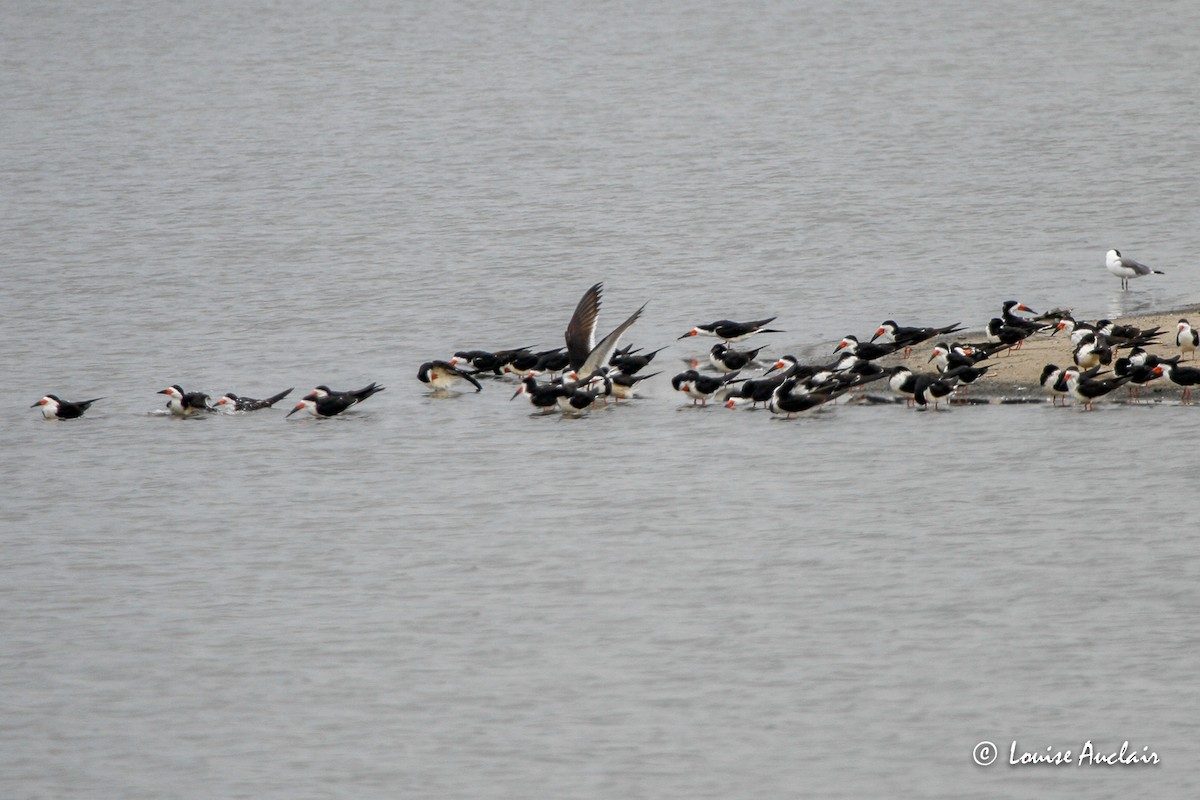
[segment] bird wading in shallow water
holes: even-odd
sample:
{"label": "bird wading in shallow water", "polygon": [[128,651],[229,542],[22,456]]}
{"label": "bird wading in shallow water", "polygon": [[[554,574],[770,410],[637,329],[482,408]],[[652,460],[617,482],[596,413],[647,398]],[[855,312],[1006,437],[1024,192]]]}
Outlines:
{"label": "bird wading in shallow water", "polygon": [[1110,273],[1121,279],[1121,286],[1124,291],[1129,289],[1129,280],[1151,274],[1166,274],[1161,271],[1150,267],[1134,259],[1123,256],[1118,249],[1110,249],[1106,254],[1106,267]]}

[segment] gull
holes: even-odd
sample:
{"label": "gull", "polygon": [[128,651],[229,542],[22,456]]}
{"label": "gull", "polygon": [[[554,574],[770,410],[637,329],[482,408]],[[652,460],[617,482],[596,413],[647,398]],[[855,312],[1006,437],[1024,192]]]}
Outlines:
{"label": "gull", "polygon": [[1109,249],[1106,255],[1106,266],[1109,272],[1121,279],[1122,289],[1127,291],[1130,279],[1152,274],[1166,274],[1159,270],[1153,269],[1138,261],[1128,257],[1124,257],[1118,249]]}

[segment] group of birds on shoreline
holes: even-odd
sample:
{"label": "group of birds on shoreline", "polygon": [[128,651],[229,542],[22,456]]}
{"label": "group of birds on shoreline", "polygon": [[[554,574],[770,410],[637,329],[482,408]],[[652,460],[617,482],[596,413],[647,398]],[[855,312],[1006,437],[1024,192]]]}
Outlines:
{"label": "group of birds on shoreline", "polygon": [[[747,404],[791,417],[849,394],[862,396],[867,385],[881,379],[910,405],[938,408],[943,399],[968,395],[970,386],[989,372],[991,358],[1019,348],[1035,333],[1069,334],[1073,346],[1071,367],[1047,364],[1039,380],[1057,406],[1068,395],[1090,410],[1096,400],[1129,383],[1131,402],[1143,385],[1163,376],[1183,389],[1182,402],[1190,403],[1192,386],[1200,384],[1200,369],[1178,365],[1188,355],[1195,359],[1200,335],[1184,318],[1179,321],[1174,339],[1180,354],[1167,359],[1144,350],[1166,332],[1156,328],[1144,331],[1102,320],[1092,324],[1075,320],[1068,310],[1057,309],[1037,316],[1029,307],[1010,299],[984,328],[984,342],[945,342],[944,338],[964,330],[961,324],[927,327],[902,326],[889,319],[880,324],[868,342],[849,334],[836,344],[833,362],[806,365],[790,354],[764,363],[758,358],[766,346],[741,351],[732,346],[758,335],[785,332],[769,326],[776,316],[742,322],[724,319],[692,327],[678,339],[706,336],[718,339],[707,354],[711,372],[701,373],[699,359],[689,361],[689,368],[671,378],[671,387],[702,407],[713,401],[733,408]],[[500,351],[459,350],[449,359],[424,362],[416,376],[436,394],[452,394],[464,383],[481,392],[480,378],[515,378],[518,384],[510,400],[524,395],[537,412],[579,414],[599,403],[632,399],[643,381],[662,373],[641,373],[666,346],[649,352],[617,344],[646,308],[644,304],[598,342],[595,334],[604,284],[596,282],[581,297],[565,330],[565,346],[536,352],[530,346]],[[210,406],[208,394],[185,391],[177,384],[157,392],[167,396],[166,410],[173,416],[186,417],[222,411],[247,412],[269,408],[291,393],[294,387],[262,400],[227,393]],[[303,411],[316,418],[340,415],[385,388],[373,383],[357,390],[335,391],[322,384],[303,397],[286,416]],[[49,393],[35,404],[46,419],[76,419],[101,398],[71,402]],[[938,338],[929,360],[938,371],[919,374],[903,364],[885,367],[876,362],[895,353],[906,360],[917,345]],[[1130,279],[1160,272],[1113,250],[1108,251],[1105,266],[1127,286]],[[764,370],[756,377],[743,377],[742,372],[758,366]]]}
{"label": "group of birds on shoreline", "polygon": [[[835,348],[836,361],[807,365],[789,354],[766,364],[758,361],[764,346],[740,351],[732,346],[760,334],[783,332],[769,327],[776,316],[742,322],[724,319],[693,327],[678,339],[708,335],[719,340],[707,354],[711,372],[701,373],[699,359],[690,361],[691,368],[672,377],[670,385],[700,407],[716,401],[730,407],[764,405],[774,412],[791,416],[829,402],[848,393],[860,395],[867,384],[882,379],[911,405],[938,408],[939,401],[951,395],[961,396],[992,367],[986,360],[1010,350],[1017,350],[1035,333],[1067,331],[1072,338],[1074,367],[1048,365],[1041,378],[1055,405],[1068,394],[1089,410],[1096,399],[1127,383],[1142,385],[1163,375],[1184,388],[1183,402],[1190,401],[1190,387],[1200,379],[1200,370],[1178,366],[1181,356],[1195,356],[1197,333],[1182,319],[1175,337],[1181,354],[1170,359],[1148,354],[1144,349],[1165,333],[1157,328],[1141,332],[1103,319],[1094,324],[1073,320],[1069,310],[1058,309],[1038,316],[1026,305],[1008,300],[984,328],[984,341],[972,344],[938,341],[930,358],[938,372],[920,374],[901,364],[887,368],[875,362],[894,353],[907,360],[916,345],[964,331],[960,324],[935,327],[905,327],[892,320],[883,321],[868,342],[846,335]],[[513,377],[519,382],[511,400],[524,395],[538,412],[578,414],[611,398],[618,402],[634,396],[640,382],[661,373],[640,373],[665,347],[646,353],[631,346],[617,348],[621,336],[641,315],[644,305],[598,343],[595,334],[602,284],[595,284],[584,293],[565,331],[566,347],[535,352],[527,347],[496,351],[475,350],[459,351],[450,359],[426,362],[418,369],[418,378],[436,393],[448,393],[464,382],[481,391],[480,378]],[[1129,259],[1114,265],[1141,275],[1157,272]],[[1108,379],[1105,367],[1113,363],[1112,352],[1126,349],[1130,355],[1116,359],[1114,376]],[[743,377],[743,371],[756,365],[764,368],[761,376]],[[1121,254],[1109,251],[1110,271]]]}

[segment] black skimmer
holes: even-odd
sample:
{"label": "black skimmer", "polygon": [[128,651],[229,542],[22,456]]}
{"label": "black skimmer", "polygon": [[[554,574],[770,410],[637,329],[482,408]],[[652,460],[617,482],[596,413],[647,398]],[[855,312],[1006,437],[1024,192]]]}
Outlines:
{"label": "black skimmer", "polygon": [[724,319],[696,326],[678,338],[683,339],[694,336],[703,335],[714,336],[728,343],[740,342],[756,334],[765,333],[780,333],[784,331],[763,327],[773,321],[777,317],[771,317],[764,319],[746,322],[740,322]]}
{"label": "black skimmer", "polygon": [[1065,397],[1067,393],[1067,386],[1065,381],[1064,370],[1054,364],[1047,364],[1044,368],[1039,379],[1039,383],[1051,395],[1053,407],[1059,405],[1059,400],[1063,400],[1065,406]]}
{"label": "black skimmer", "polygon": [[721,395],[731,391],[731,384],[742,381],[735,380],[738,373],[728,373],[719,377],[702,375],[695,370],[688,370],[673,377],[671,381],[672,387],[676,390],[684,393],[693,399],[693,407],[699,401],[703,407],[707,404],[708,400],[713,399],[723,402],[727,397]]}
{"label": "black skimmer", "polygon": [[895,343],[904,347],[903,358],[908,358],[915,345],[940,335],[944,335],[962,330],[961,324],[957,323],[940,328],[932,327],[908,327],[900,326],[893,320],[884,320],[869,341],[874,342],[879,338],[884,343]]}
{"label": "black skimmer", "polygon": [[570,358],[567,352],[562,348],[556,349],[539,353],[539,359],[533,370],[539,373],[549,373],[553,375],[560,373],[570,367]]}
{"label": "black skimmer", "polygon": [[1153,357],[1140,363],[1132,356],[1115,359],[1113,366],[1113,374],[1118,377],[1129,377],[1128,387],[1130,400],[1134,400],[1140,396],[1140,390],[1144,385],[1161,376],[1162,372],[1155,372],[1155,368],[1159,363],[1159,358]]}
{"label": "black skimmer", "polygon": [[245,412],[257,410],[270,407],[293,391],[294,386],[266,399],[256,399],[237,395],[231,392],[224,395],[216,401],[215,408],[222,410]]}
{"label": "black skimmer", "polygon": [[660,351],[667,349],[663,347],[648,353],[630,352],[628,347],[624,352],[615,353],[609,360],[609,365],[620,370],[623,374],[632,376],[649,364]]}
{"label": "black skimmer", "polygon": [[844,394],[850,387],[834,384],[809,391],[794,393],[798,379],[788,378],[775,390],[769,403],[769,407],[772,412],[786,414],[786,419],[791,419],[794,415],[820,406]]}
{"label": "black skimmer", "polygon": [[321,397],[329,396],[344,397],[352,398],[355,403],[362,402],[378,392],[382,391],[386,388],[381,386],[374,382],[360,389],[341,392],[331,390],[327,385],[318,385],[311,394]]}
{"label": "black skimmer", "polygon": [[517,354],[529,351],[528,347],[492,352],[480,350],[460,351],[456,352],[449,362],[452,367],[460,368],[464,365],[469,364],[476,370],[476,374],[490,373],[494,376],[500,376],[504,366],[515,358]]}
{"label": "black skimmer", "polygon": [[42,414],[45,419],[73,419],[81,417],[88,408],[95,402],[105,398],[99,397],[84,401],[67,402],[53,394],[47,394],[34,404],[30,408],[41,407]]}
{"label": "black skimmer", "polygon": [[179,385],[173,385],[156,393],[168,395],[167,407],[174,416],[190,416],[200,412],[209,412],[213,410],[207,403],[209,396],[200,392],[185,393]]}
{"label": "black skimmer", "polygon": [[445,361],[436,360],[424,363],[420,366],[417,376],[420,381],[432,387],[435,392],[443,393],[451,391],[454,386],[463,381],[468,382],[474,386],[476,392],[481,391],[481,384],[470,374]]}
{"label": "black skimmer", "polygon": [[1082,338],[1089,333],[1098,333],[1099,328],[1089,323],[1077,321],[1073,317],[1068,316],[1059,320],[1051,334],[1052,337],[1060,331],[1066,332],[1070,337],[1073,345],[1077,346]]}
{"label": "black skimmer", "polygon": [[[1195,360],[1198,347],[1200,347],[1200,332],[1190,326],[1187,319],[1180,319],[1177,325],[1176,344],[1180,351],[1180,355],[1183,360]],[[1191,355],[1191,359],[1184,358],[1189,352]]]}
{"label": "black skimmer", "polygon": [[1122,256],[1118,249],[1109,249],[1106,254],[1106,267],[1110,273],[1120,278],[1122,289],[1127,290],[1131,279],[1151,274],[1166,274],[1159,270],[1154,269],[1131,258]]}
{"label": "black skimmer", "polygon": [[510,354],[500,370],[504,374],[523,376],[536,371],[541,360],[541,355],[528,351],[517,351]]}
{"label": "black skimmer", "polygon": [[754,362],[758,354],[765,346],[746,351],[739,351],[732,348],[720,341],[711,348],[709,356],[710,363],[720,372],[738,372]]}
{"label": "black skimmer", "polygon": [[561,384],[539,384],[533,376],[527,376],[522,381],[510,399],[510,401],[520,395],[525,394],[529,398],[531,405],[545,413],[551,413],[558,405],[558,397],[567,391]]}
{"label": "black skimmer", "polygon": [[1095,400],[1106,395],[1121,386],[1129,382],[1129,377],[1116,377],[1104,380],[1097,380],[1088,376],[1087,372],[1081,373],[1077,370],[1069,369],[1064,372],[1064,377],[1068,391],[1071,395],[1083,403],[1085,412],[1093,409]]}
{"label": "black skimmer", "polygon": [[1102,319],[1096,323],[1098,335],[1104,337],[1105,342],[1116,348],[1143,347],[1147,345],[1156,343],[1156,339],[1163,334],[1159,326],[1147,329],[1142,329],[1132,326],[1118,325],[1110,320]]}
{"label": "black skimmer", "polygon": [[955,390],[956,397],[961,389],[961,395],[969,395],[969,387],[986,373],[990,369],[990,365],[979,366],[971,364],[958,363],[941,372],[942,380],[949,383]]}
{"label": "black skimmer", "polygon": [[615,401],[634,399],[640,382],[660,374],[659,372],[643,375],[630,375],[620,371],[614,370],[605,373],[611,384],[611,393]]}
{"label": "black skimmer", "polygon": [[1001,318],[992,318],[985,329],[988,344],[1002,344],[1019,349],[1022,342],[1032,333],[1024,329],[1006,325]]}
{"label": "black skimmer", "polygon": [[769,377],[761,377],[744,381],[736,392],[736,397],[731,397],[727,404],[729,408],[738,405],[738,399],[743,402],[750,401],[752,409],[762,403],[768,403],[778,387],[791,376],[785,371]]}
{"label": "black skimmer", "polygon": [[1170,381],[1183,389],[1181,401],[1186,404],[1191,402],[1192,387],[1200,384],[1200,369],[1192,367],[1181,367],[1172,359],[1160,359],[1158,363],[1154,368],[1158,374],[1165,375]]}
{"label": "black skimmer", "polygon": [[962,366],[972,366],[988,357],[986,353],[975,355],[960,343],[948,344],[944,342],[940,342],[935,345],[927,362],[934,362],[936,370],[940,373],[952,368]]}
{"label": "black skimmer", "polygon": [[1007,300],[1002,305],[1002,313],[1001,317],[1005,325],[1027,331],[1030,334],[1037,332],[1049,326],[1041,322],[1019,316],[1014,312],[1019,311],[1034,314],[1033,310],[1015,300]]}
{"label": "black skimmer", "polygon": [[892,367],[889,382],[890,388],[906,399],[906,405],[910,406],[915,403],[915,395],[917,388],[917,377],[908,367],[902,366]]}
{"label": "black skimmer", "polygon": [[861,343],[854,335],[847,335],[834,348],[835,353],[843,349],[863,360],[874,360],[895,352],[904,346],[896,343]]}
{"label": "black skimmer", "polygon": [[578,303],[565,331],[565,338],[571,371],[585,380],[589,378],[605,365],[624,332],[637,321],[645,307],[645,303],[600,341],[596,343],[595,334],[602,293],[603,283],[596,283],[586,291]]}
{"label": "black skimmer", "polygon": [[950,395],[954,390],[954,386],[936,375],[928,374],[915,375],[913,399],[921,408],[927,408],[927,404],[932,401],[936,411],[938,408],[938,403],[941,399]]}
{"label": "black skimmer", "polygon": [[360,389],[342,392],[336,392],[323,385],[317,386],[314,391],[307,395],[289,412],[288,417],[298,411],[305,410],[315,417],[329,417],[338,415],[354,405],[364,401],[376,393],[385,389],[374,382]]}
{"label": "black skimmer", "polygon": [[1112,349],[1106,345],[1101,343],[1097,335],[1089,333],[1083,336],[1079,344],[1073,351],[1073,362],[1083,370],[1088,370],[1098,366],[1111,364],[1113,357]]}

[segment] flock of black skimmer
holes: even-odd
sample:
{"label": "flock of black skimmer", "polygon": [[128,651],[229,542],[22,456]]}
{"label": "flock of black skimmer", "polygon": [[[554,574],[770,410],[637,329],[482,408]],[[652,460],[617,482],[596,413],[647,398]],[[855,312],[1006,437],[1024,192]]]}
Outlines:
{"label": "flock of black skimmer", "polygon": [[[835,346],[831,360],[807,364],[791,355],[763,360],[766,345],[738,350],[734,345],[761,335],[784,332],[770,327],[776,316],[742,322],[724,319],[693,327],[678,338],[715,337],[705,366],[697,359],[685,359],[690,368],[671,377],[670,386],[690,399],[692,406],[764,407],[787,418],[828,404],[845,395],[879,401],[865,394],[865,386],[881,380],[910,406],[938,409],[941,402],[970,402],[969,391],[1009,350],[1019,350],[1032,335],[1062,336],[1071,340],[1071,365],[1046,364],[1039,381],[1056,406],[1070,398],[1089,411],[1097,400],[1125,385],[1131,402],[1138,402],[1141,388],[1161,378],[1182,388],[1181,402],[1190,404],[1193,387],[1200,385],[1200,369],[1179,364],[1196,358],[1200,333],[1180,318],[1173,338],[1178,354],[1168,357],[1146,352],[1168,332],[1157,328],[1143,330],[1105,320],[1089,323],[1073,319],[1069,310],[1058,309],[1039,315],[1024,304],[1009,300],[985,327],[981,342],[947,341],[965,329],[959,324],[927,327],[902,326],[890,319],[881,323],[867,342],[848,334]],[[566,328],[564,347],[538,351],[528,347],[494,351],[468,350],[421,364],[416,377],[436,394],[457,394],[465,385],[482,392],[481,379],[516,380],[512,400],[524,396],[538,413],[582,414],[597,405],[633,399],[643,381],[662,373],[644,371],[666,347],[650,351],[617,345],[646,309],[644,304],[597,342],[596,333],[603,285],[597,282],[582,295]],[[170,415],[185,417],[223,411],[246,412],[269,408],[292,392],[291,388],[262,400],[227,393],[211,405],[209,395],[174,385],[157,392],[167,396]],[[286,416],[303,411],[316,418],[342,414],[385,388],[373,383],[353,391],[335,391],[322,384],[301,399]],[[79,419],[98,399],[70,402],[50,393],[34,404],[46,419]],[[1106,266],[1127,285],[1131,278],[1161,273],[1110,249]],[[934,369],[917,372],[902,363],[886,367],[877,362],[891,355],[907,361],[917,345],[936,339],[929,360]]]}
{"label": "flock of black skimmer", "polygon": [[[881,323],[867,342],[849,334],[836,344],[831,360],[805,364],[793,355],[763,360],[765,345],[737,350],[734,345],[764,334],[784,332],[770,327],[776,316],[746,321],[723,319],[695,326],[678,338],[711,337],[719,340],[710,348],[706,362],[685,358],[690,368],[671,377],[670,385],[697,406],[719,403],[729,408],[762,406],[787,417],[828,404],[841,396],[864,397],[866,385],[883,380],[892,392],[914,407],[938,409],[941,402],[967,402],[971,385],[985,377],[996,361],[1037,335],[1070,337],[1072,365],[1047,364],[1040,378],[1054,405],[1067,404],[1069,397],[1089,411],[1098,399],[1128,384],[1130,402],[1138,402],[1141,387],[1161,377],[1183,388],[1182,402],[1190,403],[1192,387],[1200,383],[1200,369],[1179,365],[1180,360],[1195,359],[1198,333],[1182,318],[1174,335],[1179,354],[1167,357],[1147,352],[1168,332],[1157,328],[1142,330],[1102,320],[1092,323],[1075,320],[1068,309],[1039,314],[1018,301],[1007,301],[985,327],[981,342],[948,341],[965,329],[959,324],[923,327],[900,325],[892,319]],[[466,384],[481,392],[480,379],[509,379],[517,381],[511,400],[524,396],[539,413],[581,414],[594,406],[633,398],[641,382],[661,372],[643,373],[664,347],[651,351],[618,346],[621,336],[639,319],[645,304],[599,341],[595,338],[602,286],[599,282],[585,292],[567,326],[564,347],[536,351],[532,348],[457,351],[452,358],[422,363],[417,377],[437,393],[455,393]],[[903,363],[887,367],[877,362],[890,355],[906,361],[917,345],[933,340],[930,371],[917,372]],[[1109,252],[1109,269],[1123,279],[1157,272],[1114,251]],[[1137,273],[1126,276],[1116,269]]]}

